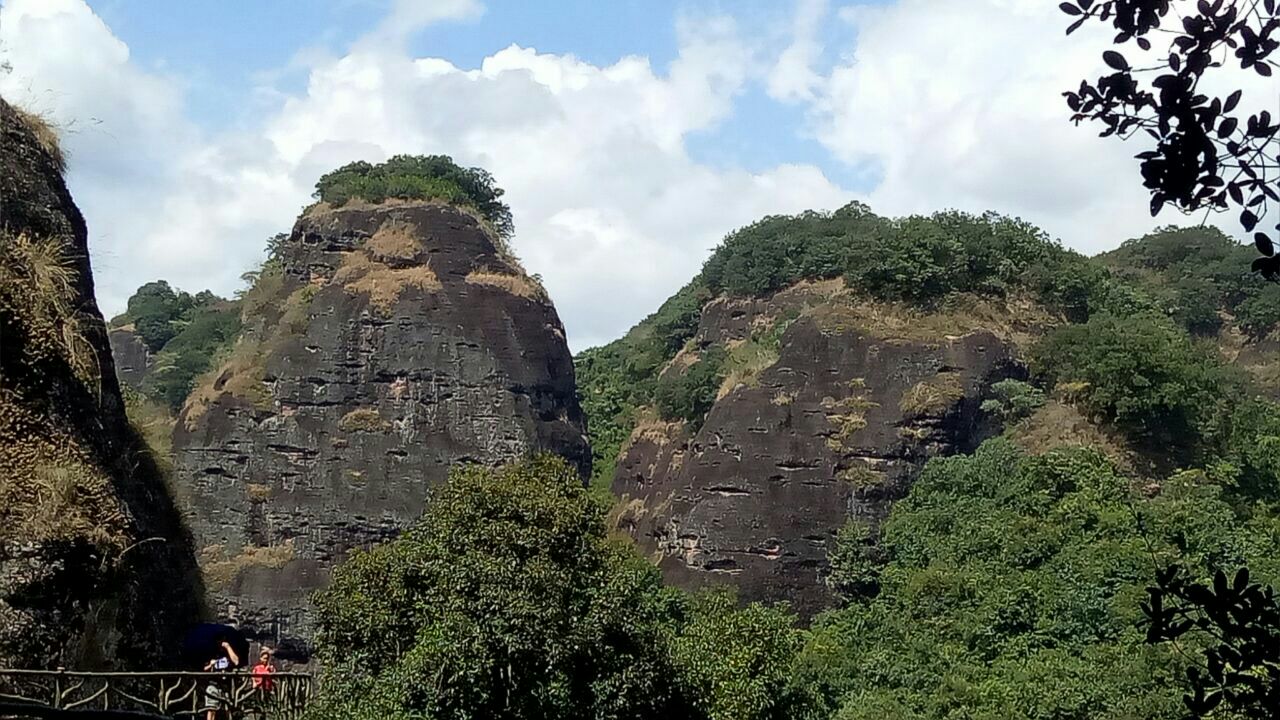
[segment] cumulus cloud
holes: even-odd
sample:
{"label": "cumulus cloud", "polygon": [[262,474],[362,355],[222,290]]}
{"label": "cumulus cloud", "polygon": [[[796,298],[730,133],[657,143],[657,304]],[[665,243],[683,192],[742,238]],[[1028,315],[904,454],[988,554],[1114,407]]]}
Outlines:
{"label": "cumulus cloud", "polygon": [[822,51],[822,46],[818,36],[819,29],[829,12],[827,0],[797,0],[793,22],[791,43],[783,50],[769,72],[766,81],[766,88],[770,97],[786,102],[799,101],[810,101],[814,99],[816,88],[821,84],[821,78],[814,66]]}
{"label": "cumulus cloud", "polygon": [[[972,211],[995,210],[1030,220],[1086,253],[1108,249],[1159,224],[1199,222],[1167,209],[1153,221],[1133,156],[1139,145],[1097,137],[1097,126],[1071,126],[1061,93],[1103,73],[1100,52],[1110,46],[1112,34],[1094,22],[1069,37],[1063,35],[1067,20],[1054,3],[1037,0],[973,0],[963,3],[939,3],[928,0],[900,0],[888,5],[847,7],[839,13],[856,30],[857,44],[821,84],[812,105],[818,137],[829,150],[848,165],[873,168],[882,178],[867,200],[880,213],[901,214],[956,208]],[[1237,227],[1229,216],[1214,217],[1229,231]]]}
{"label": "cumulus cloud", "polygon": [[[304,92],[263,89],[257,95],[278,100],[258,126],[232,135],[202,137],[183,114],[179,83],[132,64],[127,49],[80,0],[7,0],[0,10],[0,34],[15,68],[0,89],[9,98],[25,88],[35,97],[49,97],[50,111],[63,123],[97,117],[99,130],[70,135],[73,163],[69,180],[90,221],[100,298],[107,311],[118,310],[136,285],[160,276],[183,288],[230,292],[271,233],[287,229],[321,173],[355,159],[378,161],[397,153],[444,153],[491,170],[508,193],[517,226],[515,248],[531,272],[541,273],[577,349],[614,339],[693,276],[706,253],[727,231],[769,213],[838,206],[849,197],[813,166],[782,166],[760,173],[713,169],[691,160],[684,147],[689,133],[711,128],[728,116],[751,71],[752,53],[728,17],[678,21],[679,55],[663,72],[639,56],[600,66],[515,45],[497,52],[470,70],[437,58],[412,56],[394,43],[358,41],[344,54],[311,58]],[[422,3],[399,3],[374,33],[391,33],[441,20],[473,17],[475,3],[458,1],[440,5],[428,16],[409,13]]]}

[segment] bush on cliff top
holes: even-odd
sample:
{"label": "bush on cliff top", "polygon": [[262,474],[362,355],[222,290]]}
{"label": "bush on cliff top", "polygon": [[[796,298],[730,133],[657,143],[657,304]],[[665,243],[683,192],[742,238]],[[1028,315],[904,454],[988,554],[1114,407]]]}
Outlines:
{"label": "bush on cliff top", "polygon": [[501,239],[509,239],[515,230],[510,209],[501,199],[504,190],[496,186],[494,177],[482,168],[463,168],[446,155],[413,156],[409,155],[396,155],[385,162],[374,165],[363,161],[352,162],[322,176],[316,184],[315,198],[335,206],[342,206],[354,198],[373,203],[380,203],[390,198],[409,199],[436,199],[474,208],[491,224]]}

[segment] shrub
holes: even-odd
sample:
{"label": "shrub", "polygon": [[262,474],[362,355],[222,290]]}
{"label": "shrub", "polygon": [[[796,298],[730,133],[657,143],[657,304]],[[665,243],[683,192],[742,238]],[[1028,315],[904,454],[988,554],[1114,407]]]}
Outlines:
{"label": "shrub", "polygon": [[1089,411],[1144,440],[1177,440],[1180,447],[1188,447],[1188,439],[1199,438],[1230,385],[1229,375],[1212,352],[1197,345],[1166,318],[1148,314],[1127,318],[1105,315],[1091,319],[1087,324],[1063,326],[1044,337],[1033,349],[1032,364],[1037,374],[1048,383],[1083,383],[1082,400]]}
{"label": "shrub", "polygon": [[886,560],[884,552],[878,545],[874,529],[864,520],[851,518],[838,532],[828,552],[829,571],[825,579],[826,585],[846,601],[867,600],[875,597],[880,587],[880,574]]}
{"label": "shrub", "polygon": [[1045,404],[1046,400],[1044,392],[1028,383],[1013,379],[1006,379],[991,385],[992,397],[981,403],[981,410],[992,415],[1003,424],[1011,424],[1031,415]]}
{"label": "shrub", "polygon": [[356,198],[378,204],[389,198],[412,199],[437,199],[475,208],[494,228],[501,239],[508,239],[515,232],[509,207],[500,199],[504,193],[489,173],[481,168],[462,168],[449,157],[442,155],[418,156],[398,155],[376,165],[361,161],[350,163],[322,176],[316,184],[315,198],[338,207]]}

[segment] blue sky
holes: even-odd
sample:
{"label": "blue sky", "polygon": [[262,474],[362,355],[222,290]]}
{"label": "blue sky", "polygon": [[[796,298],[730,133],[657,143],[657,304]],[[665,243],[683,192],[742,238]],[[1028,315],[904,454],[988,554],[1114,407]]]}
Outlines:
{"label": "blue sky", "polygon": [[0,0],[0,94],[48,117],[60,130],[71,157],[68,182],[88,221],[99,302],[112,315],[138,285],[161,277],[184,289],[234,293],[243,272],[261,261],[265,238],[289,228],[320,174],[351,159],[378,161],[397,153],[443,153],[493,171],[516,215],[515,250],[530,271],[542,275],[576,350],[616,338],[686,282],[725,234],[767,214],[833,209],[856,199],[889,216],[953,209],[1018,215],[1086,253],[1107,249],[1152,227],[1129,148],[1069,125],[1060,92],[1099,70],[1104,36],[1064,36],[1060,11],[1043,0],[611,0],[271,0],[180,3],[167,0]]}
{"label": "blue sky", "polygon": [[[272,75],[279,87],[297,89],[307,80],[304,71],[290,67],[301,52],[340,52],[377,24],[387,5],[373,0],[343,0],[327,3],[282,0],[265,3],[235,0],[213,3],[177,3],[160,0],[90,0],[89,4],[128,45],[140,64],[184,78],[193,117],[212,131],[241,121],[255,106],[245,103],[265,75]],[[692,2],[688,0],[537,0],[499,0],[487,3],[481,17],[417,31],[408,46],[415,55],[445,58],[462,69],[477,68],[487,56],[512,44],[558,55],[572,55],[595,65],[609,65],[628,55],[645,56],[656,67],[666,67],[678,54],[677,34],[672,18],[723,14],[732,8],[735,19],[753,34],[783,44],[793,10],[787,2]],[[691,134],[686,147],[694,158],[711,166],[759,171],[786,162],[812,163],[851,189],[869,190],[875,183],[874,173],[836,161],[812,135],[803,106],[775,101],[758,85],[741,92],[730,116],[713,128]],[[842,41],[852,38],[852,29],[841,22],[827,22],[822,29],[822,52],[816,65],[824,69],[833,63]]]}

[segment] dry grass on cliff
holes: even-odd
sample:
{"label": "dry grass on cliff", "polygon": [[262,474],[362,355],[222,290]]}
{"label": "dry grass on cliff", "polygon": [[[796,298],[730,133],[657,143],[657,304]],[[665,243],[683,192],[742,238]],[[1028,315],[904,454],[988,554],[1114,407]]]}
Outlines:
{"label": "dry grass on cliff", "polygon": [[6,450],[0,461],[0,539],[30,542],[83,540],[104,550],[122,551],[127,543],[128,520],[116,498],[110,478],[83,453],[74,440],[54,428],[50,419],[37,414],[31,404],[10,388],[0,391],[0,446]]}
{"label": "dry grass on cliff", "polygon": [[508,243],[498,232],[490,221],[473,208],[438,199],[427,198],[423,199],[388,198],[380,203],[372,203],[360,198],[353,198],[338,207],[323,201],[314,203],[303,210],[302,217],[307,218],[320,218],[335,213],[347,211],[365,211],[386,208],[402,208],[416,206],[425,206],[446,207],[473,219],[494,245],[497,255],[514,268],[523,273],[523,266]]}
{"label": "dry grass on cliff", "polygon": [[465,283],[495,288],[531,300],[540,300],[545,299],[545,291],[530,278],[525,276],[506,273],[493,272],[486,269],[471,271],[465,278]]}
{"label": "dry grass on cliff", "polygon": [[849,484],[856,490],[865,490],[882,485],[887,477],[883,471],[878,471],[860,463],[847,468],[840,472],[838,476],[840,480]]}
{"label": "dry grass on cliff", "polygon": [[731,341],[727,344],[726,374],[717,392],[717,400],[723,399],[739,386],[754,387],[758,385],[760,375],[779,360],[779,349],[775,346],[752,338],[747,340]]}
{"label": "dry grass on cliff", "polygon": [[201,566],[207,588],[215,590],[227,590],[244,571],[256,568],[271,569],[282,568],[295,558],[296,554],[291,540],[281,545],[254,547],[246,547],[238,554],[230,558],[224,557],[222,546],[212,546],[204,548],[201,559]]}
{"label": "dry grass on cliff", "polygon": [[880,405],[868,397],[863,380],[859,378],[849,382],[850,395],[842,399],[826,396],[819,403],[826,415],[826,419],[834,431],[827,439],[826,443],[829,449],[838,453],[843,452],[854,435],[867,426],[866,412]]}
{"label": "dry grass on cliff", "polygon": [[373,408],[358,408],[345,414],[340,420],[338,424],[339,429],[344,432],[388,432],[392,427],[391,423],[386,420]]}
{"label": "dry grass on cliff", "polygon": [[941,415],[949,410],[957,402],[965,396],[964,387],[959,374],[955,372],[943,372],[931,379],[917,383],[904,394],[899,403],[899,408],[905,417],[910,418]]}
{"label": "dry grass on cliff", "polygon": [[59,174],[64,174],[67,167],[67,159],[61,144],[59,134],[49,119],[45,115],[16,106],[12,106],[18,118],[32,133],[37,143],[49,156]]}
{"label": "dry grass on cliff", "polygon": [[417,229],[402,221],[392,220],[386,222],[366,241],[365,246],[373,259],[382,262],[390,261],[411,262],[423,249],[421,243],[417,236]]}
{"label": "dry grass on cliff", "polygon": [[182,414],[184,425],[189,431],[195,429],[197,421],[225,394],[245,400],[258,409],[271,409],[272,398],[265,385],[265,353],[260,342],[248,337],[239,339],[232,350],[230,357],[218,367],[197,379],[195,386],[185,401]]}
{"label": "dry grass on cliff", "polygon": [[927,311],[901,303],[871,301],[846,290],[831,297],[830,301],[806,307],[803,314],[812,318],[823,332],[833,334],[861,331],[889,339],[929,342],[938,342],[956,339],[972,332],[986,330],[1021,347],[1027,347],[1047,329],[1062,323],[1061,319],[1049,313],[1037,303],[1026,297],[986,298],[963,295],[955,297],[935,310]]}
{"label": "dry grass on cliff", "polygon": [[393,268],[372,259],[363,251],[354,251],[347,254],[334,276],[334,281],[350,293],[366,295],[374,307],[385,314],[390,313],[402,293],[408,288],[416,288],[426,292],[436,292],[442,289],[442,284],[428,263],[405,268]]}
{"label": "dry grass on cliff", "polygon": [[57,238],[37,238],[27,234],[1,233],[0,238],[0,307],[21,319],[27,339],[23,346],[27,362],[33,365],[58,361],[67,363],[79,379],[96,394],[100,391],[100,371],[97,352],[85,336],[87,319],[76,304],[78,272],[64,242]]}
{"label": "dry grass on cliff", "polygon": [[637,408],[635,424],[627,441],[624,445],[625,448],[640,442],[647,442],[659,447],[665,446],[678,436],[684,421],[666,421],[659,416],[656,410],[650,407]]}
{"label": "dry grass on cliff", "polygon": [[1099,451],[1126,473],[1132,473],[1137,465],[1136,456],[1117,435],[1106,431],[1090,421],[1073,406],[1059,399],[1052,399],[1030,416],[1017,423],[1006,431],[1006,436],[1026,452],[1038,455],[1060,448],[1090,448]]}

